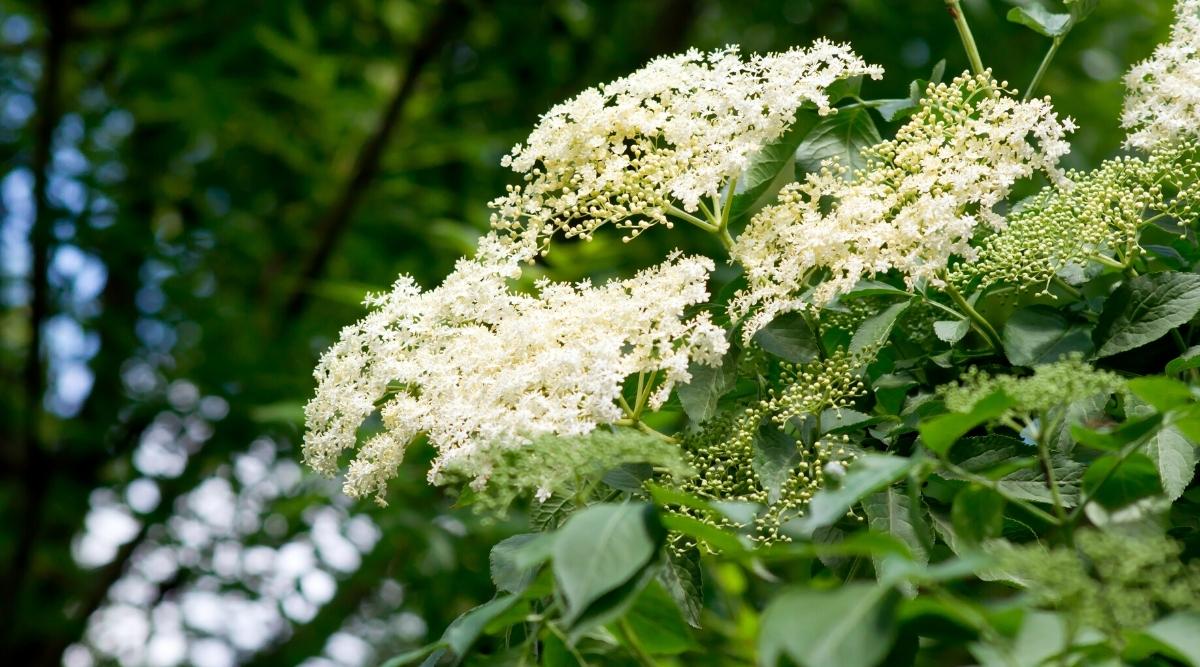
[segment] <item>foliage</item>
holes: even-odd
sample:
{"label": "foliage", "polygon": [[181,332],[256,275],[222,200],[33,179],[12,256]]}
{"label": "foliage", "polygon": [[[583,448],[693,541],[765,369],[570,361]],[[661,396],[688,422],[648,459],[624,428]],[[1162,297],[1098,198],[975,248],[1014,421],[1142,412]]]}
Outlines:
{"label": "foliage", "polygon": [[[688,664],[1200,664],[1195,562],[1198,548],[1196,291],[1195,162],[1191,96],[1187,50],[1161,48],[1149,63],[1124,120],[1139,139],[1123,153],[1121,70],[1146,57],[1170,32],[1169,2],[875,2],[829,0],[497,3],[419,0],[342,3],[5,0],[0,14],[0,154],[4,159],[0,408],[0,654],[8,664],[376,664]],[[406,443],[405,463],[381,459],[387,509],[352,502],[297,464],[312,369],[341,326],[362,316],[361,297],[408,273],[413,291],[438,284],[491,221],[486,202],[505,192],[514,174],[496,166],[542,111],[664,55],[741,43],[740,59],[809,44],[821,36],[850,45],[887,78],[822,81],[835,114],[821,115],[821,97],[784,103],[751,142],[722,122],[754,109],[705,116],[714,138],[660,172],[674,177],[707,160],[733,156],[707,179],[653,192],[673,229],[589,192],[612,225],[591,226],[562,194],[580,180],[558,171],[535,182],[555,226],[539,240],[551,246],[502,290],[533,301],[548,283],[589,295],[660,262],[672,248],[717,266],[667,319],[715,324],[703,359],[675,336],[669,351],[639,339],[636,318],[593,322],[598,339],[615,323],[634,333],[606,358],[639,353],[645,372],[610,379],[598,429],[485,443],[469,471],[443,467],[431,487],[424,472],[441,454],[425,433]],[[815,192],[841,193],[850,176],[857,206],[876,201],[867,184],[913,187],[873,223],[913,209],[923,170],[910,160],[962,109],[981,112],[965,83],[997,91],[1004,110],[1039,109],[1079,125],[1063,163],[1018,172],[1062,173],[1075,184],[978,173],[1012,158],[939,163],[976,188],[946,209],[903,256],[821,296],[807,292],[860,269],[827,243],[824,269],[798,263],[779,311],[752,323],[726,306],[763,279],[723,260],[755,219],[794,223],[777,205],[830,163]],[[421,391],[414,383],[381,384],[361,407],[360,441],[394,427],[373,399]],[[877,236],[856,225],[863,208],[832,211],[819,195],[806,212],[836,217],[865,249]],[[541,350],[570,343],[535,323],[507,340]],[[493,349],[459,340],[463,366],[504,361]],[[957,48],[967,18],[982,47]],[[519,390],[533,405],[545,389],[540,378]],[[827,240],[797,226],[787,243]],[[658,159],[669,153],[658,138],[641,145]],[[625,137],[606,135],[605,151],[626,147]]]}

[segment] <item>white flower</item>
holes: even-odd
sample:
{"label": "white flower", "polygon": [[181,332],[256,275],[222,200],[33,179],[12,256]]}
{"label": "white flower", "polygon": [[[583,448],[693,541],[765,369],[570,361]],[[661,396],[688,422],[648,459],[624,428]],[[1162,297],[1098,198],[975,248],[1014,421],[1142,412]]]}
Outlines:
{"label": "white flower", "polygon": [[820,40],[809,47],[742,59],[735,46],[705,54],[693,49],[684,54],[657,59],[626,77],[586,91],[546,112],[524,144],[518,144],[502,163],[525,176],[525,183],[493,201],[492,225],[542,250],[556,231],[588,239],[600,225],[611,223],[631,230],[632,237],[653,224],[672,225],[667,216],[677,205],[690,214],[699,212],[707,199],[715,199],[730,180],[742,172],[756,152],[783,134],[794,121],[797,110],[808,104],[823,114],[832,111],[825,90],[839,79],[864,75],[880,78],[883,69],[866,64],[846,46]]}
{"label": "white flower", "polygon": [[537,296],[512,292],[506,282],[520,273],[519,262],[528,256],[492,236],[485,239],[475,260],[462,260],[440,287],[423,293],[408,276],[397,281],[391,293],[367,299],[375,309],[360,322],[343,330],[339,341],[325,353],[316,371],[317,393],[306,407],[305,458],[314,469],[329,474],[336,472],[338,455],[355,444],[358,428],[378,407],[384,428],[362,445],[346,476],[346,492],[356,496],[375,494],[380,499],[409,442],[424,433],[440,453],[429,476],[435,482],[443,466],[454,461],[457,470],[472,470],[484,481],[488,472],[487,456],[471,457],[475,452],[522,444],[539,435],[582,435],[625,416],[617,402],[625,378],[638,373],[656,373],[662,382],[649,402],[658,407],[676,382],[687,382],[689,361],[716,365],[728,346],[723,333],[704,312],[688,318],[684,311],[707,300],[706,280],[714,265],[709,258],[670,256],[666,262],[627,279],[598,286],[540,281]]}
{"label": "white flower", "polygon": [[865,151],[866,167],[847,178],[844,168],[831,163],[781,191],[778,204],[762,209],[736,241],[730,253],[745,268],[748,286],[731,301],[731,314],[747,318],[743,329],[746,340],[780,313],[824,305],[862,279],[890,271],[900,272],[911,287],[921,279],[938,284],[951,256],[972,256],[969,242],[978,226],[1001,227],[1004,220],[991,209],[1006,196],[1015,182],[1040,171],[1059,181],[1058,159],[1070,150],[1064,135],[1075,127],[1070,119],[1058,120],[1048,100],[1017,101],[987,75],[974,77],[964,73],[949,84],[930,85],[917,113],[890,139]]}
{"label": "white flower", "polygon": [[1125,76],[1127,91],[1121,118],[1122,127],[1131,130],[1125,142],[1126,146],[1148,151],[1160,145],[1174,143],[1183,138],[1200,138],[1200,60],[1196,57],[1200,46],[1200,0],[1177,0],[1175,7],[1176,21],[1172,28],[1170,40],[1158,46],[1150,58],[1135,65]]}

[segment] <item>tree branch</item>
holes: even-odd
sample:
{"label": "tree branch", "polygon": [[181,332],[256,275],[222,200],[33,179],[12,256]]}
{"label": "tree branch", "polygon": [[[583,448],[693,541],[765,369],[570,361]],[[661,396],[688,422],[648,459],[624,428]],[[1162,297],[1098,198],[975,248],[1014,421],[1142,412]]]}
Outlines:
{"label": "tree branch", "polygon": [[410,54],[401,72],[400,83],[382,113],[377,125],[360,151],[350,176],[332,205],[317,223],[313,234],[315,242],[285,303],[284,320],[293,320],[301,314],[309,301],[311,285],[320,276],[340,239],[347,229],[358,204],[377,173],[383,152],[396,130],[403,110],[415,91],[417,82],[425,68],[448,40],[455,28],[464,22],[465,9],[458,0],[447,0]]}
{"label": "tree branch", "polygon": [[42,72],[37,94],[37,117],[30,170],[33,176],[34,217],[30,237],[32,256],[29,322],[30,337],[22,372],[22,387],[26,403],[15,457],[22,471],[22,496],[15,518],[18,524],[16,544],[2,580],[4,602],[0,604],[0,636],[11,637],[13,630],[13,616],[21,597],[24,579],[38,531],[49,478],[40,431],[46,380],[42,353],[42,327],[49,314],[48,266],[52,234],[53,215],[47,194],[54,133],[61,114],[59,103],[63,58],[68,39],[70,0],[49,0],[44,4],[48,33],[42,54]]}

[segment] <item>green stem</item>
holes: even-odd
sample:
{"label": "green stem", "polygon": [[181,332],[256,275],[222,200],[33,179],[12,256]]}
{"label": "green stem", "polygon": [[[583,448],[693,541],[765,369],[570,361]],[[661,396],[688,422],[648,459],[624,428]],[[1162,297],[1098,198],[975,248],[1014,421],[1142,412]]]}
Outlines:
{"label": "green stem", "polygon": [[981,315],[962,295],[953,285],[947,282],[944,290],[961,310],[972,322],[977,331],[981,333],[995,351],[999,352],[1004,348],[999,335],[989,321]]}
{"label": "green stem", "polygon": [[1127,267],[1122,263],[1117,261],[1104,255],[1098,254],[1093,254],[1089,256],[1089,258],[1099,263],[1109,267],[1123,270]]}
{"label": "green stem", "polygon": [[1065,291],[1073,298],[1078,300],[1083,298],[1083,293],[1077,288],[1068,283],[1059,276],[1056,275],[1052,277],[1051,281],[1061,289]]}
{"label": "green stem", "polygon": [[564,633],[552,622],[547,622],[546,626],[552,633],[556,635],[579,665],[583,667],[589,667],[589,664],[577,650],[572,645]]}
{"label": "green stem", "polygon": [[1056,429],[1050,428],[1050,424],[1043,422],[1042,428],[1039,428],[1037,443],[1040,463],[1045,477],[1045,481],[1050,493],[1055,513],[1060,523],[1065,541],[1070,547],[1074,544],[1072,528],[1059,491],[1053,469],[1053,465],[1049,448],[1048,435]]}
{"label": "green stem", "polygon": [[1042,79],[1063,40],[1065,33],[1064,34],[1054,38],[1051,46],[1041,62],[1036,72],[1023,97],[1023,101],[1028,101],[1032,96]]}
{"label": "green stem", "polygon": [[627,647],[629,648],[640,665],[644,667],[656,667],[657,664],[652,657],[648,655],[637,640],[626,618],[622,617],[617,623],[617,627]]}
{"label": "green stem", "polygon": [[709,223],[673,205],[668,205],[667,209],[667,213],[696,226],[709,233],[713,233],[717,232],[717,228]]}
{"label": "green stem", "polygon": [[945,0],[946,7],[954,21],[973,71],[978,75],[983,75],[985,70],[976,44],[960,4],[960,0]]}

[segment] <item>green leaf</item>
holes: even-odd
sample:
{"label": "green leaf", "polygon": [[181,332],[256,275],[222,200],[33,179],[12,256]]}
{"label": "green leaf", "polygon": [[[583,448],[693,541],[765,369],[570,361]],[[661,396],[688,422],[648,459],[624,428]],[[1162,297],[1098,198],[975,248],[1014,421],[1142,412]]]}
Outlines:
{"label": "green leaf", "polygon": [[624,616],[642,648],[651,655],[675,655],[697,647],[691,632],[674,601],[662,585],[651,581],[636,599]]}
{"label": "green leaf", "polygon": [[895,588],[863,583],[850,583],[837,588],[828,590],[790,589],[777,596],[767,607],[763,614],[758,645],[762,664],[774,667],[782,656],[786,656],[796,664],[811,667],[875,667],[887,653],[896,635],[895,612],[900,597]]}
{"label": "green leaf", "polygon": [[[997,490],[1008,499],[1049,503],[1053,501],[1046,486],[1044,474],[1037,464],[1035,447],[1020,440],[1002,435],[991,434],[983,436],[963,438],[949,451],[948,459],[964,470],[996,480]],[[1061,498],[1065,505],[1072,507],[1078,503],[1080,481],[1084,471],[1084,467],[1056,450],[1051,457],[1051,466],[1058,484]],[[959,479],[952,471],[939,471],[937,475],[950,479]]]}
{"label": "green leaf", "polygon": [[951,517],[956,536],[964,540],[967,544],[978,545],[986,540],[999,536],[1003,525],[1003,518],[1006,501],[1004,497],[992,489],[976,484],[971,484],[962,488],[956,495],[952,506]]}
{"label": "green leaf", "polygon": [[397,667],[410,664],[422,659],[440,649],[447,649],[459,658],[465,656],[471,647],[491,621],[510,609],[513,605],[522,598],[518,595],[503,595],[470,610],[460,616],[449,625],[440,640],[428,646],[396,656],[383,663],[382,667]]}
{"label": "green leaf", "polygon": [[879,281],[863,279],[858,282],[852,289],[841,296],[840,299],[850,299],[873,296],[896,296],[906,298],[912,298],[914,295],[910,292]]}
{"label": "green leaf", "polygon": [[1094,500],[1107,509],[1118,509],[1142,498],[1162,492],[1158,471],[1154,462],[1146,455],[1139,452],[1132,453],[1122,462],[1118,455],[1112,454],[1101,457],[1092,463],[1083,477],[1083,488]]}
{"label": "green leaf", "polygon": [[1193,346],[1176,358],[1166,365],[1165,373],[1173,375],[1184,371],[1196,368],[1200,368],[1200,346]]}
{"label": "green leaf", "polygon": [[1067,621],[1061,614],[1037,611],[1027,611],[1025,615],[1019,631],[1013,641],[1001,643],[987,643],[981,642],[969,645],[969,650],[982,667],[1020,667],[1042,665],[1063,651],[1069,634]]}
{"label": "green leaf", "polygon": [[1087,356],[1094,350],[1091,327],[1072,322],[1058,310],[1046,306],[1036,305],[1017,310],[1007,321],[1002,332],[1002,341],[1005,353],[1011,363],[1023,366],[1032,366],[1054,362],[1069,354],[1078,353]]}
{"label": "green leaf", "polygon": [[754,335],[754,340],[766,351],[786,361],[793,363],[807,363],[817,358],[820,353],[820,346],[816,335],[802,313],[782,313]]}
{"label": "green leaf", "polygon": [[878,314],[866,320],[853,335],[849,348],[850,353],[860,352],[870,347],[883,344],[888,338],[898,318],[911,303],[910,300],[893,304]]}
{"label": "green leaf", "polygon": [[[910,496],[897,486],[890,486],[883,490],[869,496],[862,503],[863,509],[867,517],[870,530],[888,534],[898,538],[907,546],[913,559],[920,565],[929,563],[929,554],[919,531],[924,531],[928,536],[928,530],[921,515],[921,507],[913,507]],[[873,556],[875,567],[881,581],[897,572],[895,564],[904,562],[893,557]]]}
{"label": "green leaf", "polygon": [[511,593],[523,590],[531,583],[537,572],[537,566],[550,559],[554,541],[555,533],[530,533],[515,535],[496,544],[491,550],[489,559],[492,581],[500,591]]}
{"label": "green leaf", "polygon": [[934,332],[938,339],[948,343],[952,345],[960,340],[967,334],[970,329],[970,324],[968,320],[964,319],[936,321],[933,324]]}
{"label": "green leaf", "polygon": [[667,550],[667,565],[659,575],[660,580],[677,605],[685,621],[692,627],[699,629],[701,612],[703,608],[703,576],[700,564],[700,551],[694,546],[681,553],[671,550]]}
{"label": "green leaf", "polygon": [[662,538],[651,506],[637,503],[592,505],[573,515],[559,531],[553,546],[552,569],[565,605],[564,620],[570,625],[583,614],[591,603],[634,578],[656,554]]}
{"label": "green leaf", "polygon": [[767,502],[772,505],[779,500],[782,488],[792,474],[792,470],[801,458],[794,439],[779,429],[772,422],[768,421],[760,426],[753,438],[753,450],[752,467],[768,495]]}
{"label": "green leaf", "polygon": [[1068,2],[1067,5],[1070,12],[1076,23],[1082,22],[1092,14],[1099,4],[1099,0],[1075,0],[1072,2]]}
{"label": "green leaf", "polygon": [[787,183],[794,180],[794,162],[797,148],[822,119],[814,109],[799,109],[791,127],[774,142],[762,148],[752,159],[749,167],[740,175],[730,210],[730,220],[739,220],[754,213],[764,205]]}
{"label": "green leaf", "polygon": [[1164,412],[1194,402],[1195,398],[1190,388],[1186,384],[1174,379],[1161,376],[1148,376],[1131,379],[1127,384],[1130,391],[1144,402],[1154,407],[1158,412]]}
{"label": "green leaf", "polygon": [[667,513],[662,516],[662,524],[671,531],[681,533],[704,543],[715,552],[726,554],[737,554],[747,551],[746,547],[737,536],[719,528],[712,524],[687,515]]}
{"label": "green leaf", "polygon": [[1146,446],[1146,454],[1154,463],[1158,471],[1163,490],[1169,500],[1174,501],[1180,498],[1194,478],[1197,464],[1197,446],[1174,426],[1167,426],[1151,437]]}
{"label": "green leaf", "polygon": [[884,420],[884,416],[872,416],[847,408],[830,408],[823,411],[820,415],[819,422],[821,433],[840,433],[861,428]]}
{"label": "green leaf", "polygon": [[622,616],[628,611],[639,595],[655,578],[660,569],[654,560],[637,572],[634,577],[592,602],[570,626],[567,636],[570,643],[574,644],[593,630]]}
{"label": "green leaf", "polygon": [[1032,4],[1025,6],[1012,8],[1007,15],[1007,20],[1028,27],[1041,35],[1053,38],[1065,35],[1071,28],[1073,21],[1072,15],[1065,13],[1051,13],[1038,4]]}
{"label": "green leaf", "polygon": [[688,383],[676,386],[676,391],[684,410],[692,421],[699,423],[705,422],[716,413],[720,398],[736,385],[738,361],[741,352],[731,345],[729,350],[722,359],[720,366],[715,367],[694,362],[688,366],[691,379]]}
{"label": "green leaf", "polygon": [[954,412],[937,416],[918,424],[918,430],[925,447],[939,454],[945,454],[958,439],[974,428],[984,423],[997,418],[1012,406],[1012,400],[1002,391],[998,390],[977,402],[968,413]]}
{"label": "green leaf", "polygon": [[1156,640],[1171,656],[1183,661],[1191,667],[1200,667],[1200,613],[1193,611],[1181,611],[1162,618],[1143,630],[1144,634]]}
{"label": "green leaf", "polygon": [[824,160],[834,160],[853,171],[865,167],[866,161],[861,150],[882,142],[881,137],[866,107],[839,110],[836,114],[822,118],[798,146],[795,153],[797,171],[818,172]]}
{"label": "green leaf", "polygon": [[1078,443],[1103,451],[1115,451],[1128,444],[1145,437],[1152,432],[1160,427],[1163,418],[1155,413],[1146,417],[1128,420],[1114,429],[1104,430],[1091,429],[1080,425],[1071,425],[1070,430],[1072,438]]}
{"label": "green leaf", "polygon": [[1097,357],[1105,357],[1137,348],[1157,340],[1175,328],[1190,321],[1200,310],[1200,274],[1168,272],[1142,275],[1124,282],[1106,301],[1094,333],[1094,339],[1098,346]]}
{"label": "green leaf", "polygon": [[888,486],[905,476],[915,464],[914,459],[903,457],[879,454],[864,454],[853,462],[837,489],[824,488],[817,492],[811,500],[806,514],[785,524],[786,531],[809,538],[815,530],[831,524],[846,515],[852,506],[867,496]]}

